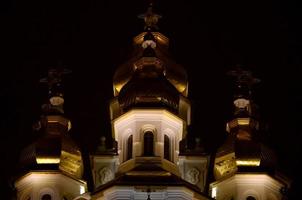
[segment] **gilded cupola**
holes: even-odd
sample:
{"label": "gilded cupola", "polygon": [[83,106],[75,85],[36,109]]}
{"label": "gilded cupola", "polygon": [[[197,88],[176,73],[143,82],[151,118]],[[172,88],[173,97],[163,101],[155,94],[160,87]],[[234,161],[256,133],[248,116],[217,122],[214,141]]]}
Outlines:
{"label": "gilded cupola", "polygon": [[138,71],[145,66],[149,67],[154,65],[154,68],[161,68],[163,78],[168,80],[169,83],[183,96],[187,97],[188,93],[188,83],[187,74],[183,67],[171,59],[168,51],[169,43],[169,39],[158,31],[157,23],[161,16],[153,12],[152,3],[145,14],[139,15],[139,18],[142,18],[145,22],[145,31],[134,37],[133,42],[134,49],[133,56],[125,63],[118,67],[114,75],[113,80],[113,84],[114,96],[118,96],[127,83],[135,76],[137,76]]}
{"label": "gilded cupola", "polygon": [[214,172],[216,179],[220,179],[220,178],[236,172],[238,170],[244,170],[248,169],[253,171],[261,168],[270,169],[275,164],[276,160],[275,154],[267,147],[262,143],[260,133],[261,133],[257,107],[252,98],[252,86],[255,84],[260,82],[260,80],[254,77],[250,71],[244,70],[242,68],[238,68],[229,72],[228,75],[232,76],[235,80],[235,88],[233,102],[234,113],[232,118],[226,125],[226,130],[228,133],[225,143],[218,149],[216,155]]}
{"label": "gilded cupola", "polygon": [[71,72],[64,69],[51,69],[48,73],[48,77],[41,79],[41,82],[48,84],[49,92],[48,102],[42,106],[42,113],[40,120],[33,126],[35,131],[39,134],[39,138],[22,151],[20,159],[21,166],[26,170],[49,170],[47,169],[59,170],[67,174],[76,178],[81,178],[83,173],[83,165],[82,156],[80,150],[70,136],[69,132],[71,128],[71,121],[65,117],[63,108],[64,100],[64,94],[62,84],[62,75]]}

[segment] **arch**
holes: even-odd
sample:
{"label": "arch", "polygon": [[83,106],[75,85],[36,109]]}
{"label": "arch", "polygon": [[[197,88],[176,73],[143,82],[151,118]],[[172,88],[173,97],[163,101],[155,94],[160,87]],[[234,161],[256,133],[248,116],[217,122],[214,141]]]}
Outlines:
{"label": "arch", "polygon": [[132,152],[134,151],[129,152],[128,149],[128,148],[130,144],[128,146],[128,143],[130,143],[129,139],[131,140],[130,136],[131,137],[132,136],[132,145],[131,150],[132,148],[133,150],[133,142],[134,138],[133,137],[134,137],[131,129],[126,129],[123,133],[120,139],[121,140],[120,143],[121,144],[119,148],[121,153],[120,152],[121,158],[120,157],[122,163],[123,162],[124,162],[130,159],[128,159],[128,154],[130,154],[131,152],[131,157],[130,160],[133,157]]}
{"label": "arch", "polygon": [[144,134],[144,156],[154,156],[154,136],[153,132],[149,131],[146,131]]}
{"label": "arch", "polygon": [[[177,149],[175,144],[177,139],[176,140],[175,133],[170,129],[168,128],[163,131],[164,135],[163,136],[163,144],[164,142],[163,152],[164,158],[172,162],[174,162],[175,158],[174,156],[177,155]],[[168,154],[168,152],[164,152],[168,150],[167,145],[168,144],[169,148],[169,159],[167,159],[165,154]],[[169,144],[167,142],[168,142],[167,139],[169,139]],[[176,143],[179,144],[179,143],[180,142]],[[167,137],[169,138],[166,138]]]}
{"label": "arch", "polygon": [[170,140],[169,135],[168,137],[165,133],[164,135],[164,159],[171,161],[171,152],[170,154],[171,149]]}
{"label": "arch", "polygon": [[87,194],[84,194],[73,199],[74,200],[90,200],[91,198],[91,196],[90,195],[86,193]]}
{"label": "arch", "polygon": [[127,138],[127,142],[126,155],[126,161],[132,159],[133,157],[133,136],[132,134]]}
{"label": "arch", "polygon": [[49,194],[44,194],[41,198],[41,200],[52,200],[52,196]]}
{"label": "arch", "polygon": [[154,140],[157,141],[157,134],[156,127],[154,125],[150,124],[144,124],[141,128],[141,134],[139,134],[139,138],[138,139],[139,141],[143,141],[143,137],[146,132],[152,132],[154,136]]}
{"label": "arch", "polygon": [[258,200],[260,199],[259,195],[257,191],[253,189],[248,189],[250,190],[245,191],[242,197],[244,197],[245,200]]}
{"label": "arch", "polygon": [[58,195],[57,192],[55,192],[53,188],[47,187],[48,188],[44,188],[40,190],[39,195],[39,200],[51,200],[58,199]]}

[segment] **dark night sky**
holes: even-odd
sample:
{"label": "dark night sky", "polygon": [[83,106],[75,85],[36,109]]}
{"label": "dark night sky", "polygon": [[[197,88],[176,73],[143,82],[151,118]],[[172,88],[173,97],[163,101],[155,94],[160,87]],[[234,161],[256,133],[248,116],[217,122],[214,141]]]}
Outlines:
{"label": "dark night sky", "polygon": [[[39,84],[39,79],[45,76],[49,67],[57,66],[59,62],[74,72],[66,78],[66,101],[65,108],[66,114],[73,122],[72,136],[82,147],[85,152],[94,150],[99,135],[110,135],[108,109],[108,103],[112,95],[112,76],[118,65],[126,61],[131,50],[132,37],[143,31],[143,22],[135,17],[146,10],[147,2],[142,0],[121,1],[113,0],[95,0],[77,1],[5,0],[0,3],[1,15],[0,19],[2,56],[0,60],[1,72],[1,119],[0,123],[2,161],[1,170],[1,188],[9,189],[5,180],[14,172],[18,155],[21,149],[35,138],[31,130],[32,123],[40,116],[40,104],[45,101],[47,96],[47,88]],[[263,81],[255,89],[254,98],[261,108],[261,118],[266,128],[265,139],[268,145],[275,149],[280,158],[279,168],[285,173],[298,179],[301,175],[299,168],[301,148],[302,98],[302,65],[301,15],[301,8],[293,1],[226,1],[222,2],[183,0],[159,0],[155,2],[155,11],[163,15],[159,25],[160,31],[170,38],[170,50],[176,61],[185,67],[189,75],[190,95],[194,107],[193,118],[195,134],[205,137],[208,143],[219,145],[224,134],[225,123],[231,116],[232,96],[231,81],[225,76],[226,72],[238,63],[250,69]]]}

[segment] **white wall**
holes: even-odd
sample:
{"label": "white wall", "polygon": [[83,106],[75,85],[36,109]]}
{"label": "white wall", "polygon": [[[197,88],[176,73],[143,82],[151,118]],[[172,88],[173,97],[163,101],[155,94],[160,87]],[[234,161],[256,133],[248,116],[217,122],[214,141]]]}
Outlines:
{"label": "white wall", "polygon": [[47,194],[51,195],[53,200],[61,200],[64,196],[68,199],[72,199],[78,196],[83,193],[87,192],[86,182],[79,180],[74,179],[59,172],[53,171],[45,171],[41,172],[31,172],[21,178],[15,182],[15,186],[17,190],[17,200],[27,200],[28,196],[32,200],[40,200],[43,195]]}

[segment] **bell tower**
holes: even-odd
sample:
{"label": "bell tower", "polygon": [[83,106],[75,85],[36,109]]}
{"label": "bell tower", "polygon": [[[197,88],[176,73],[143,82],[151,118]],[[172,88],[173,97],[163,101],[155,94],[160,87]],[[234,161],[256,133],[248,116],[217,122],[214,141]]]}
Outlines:
{"label": "bell tower", "polygon": [[[188,81],[187,74],[183,67],[175,62],[171,57],[168,50],[169,44],[169,39],[158,31],[157,23],[161,16],[153,12],[153,6],[151,3],[146,13],[138,16],[145,21],[145,31],[133,38],[133,56],[126,62],[118,67],[113,78],[113,91],[114,97],[110,103],[110,116],[112,128],[112,137],[114,141],[115,152],[108,156],[108,151],[99,152],[91,157],[95,186],[99,187],[109,181],[122,174],[129,173],[134,170],[136,174],[143,174],[135,170],[139,167],[152,171],[155,165],[164,171],[172,174],[198,187],[200,192],[204,190],[207,174],[208,156],[200,151],[189,152],[180,145],[187,139],[187,128],[191,123],[191,106],[188,97]],[[108,171],[107,175],[102,171]]]}
{"label": "bell tower", "polygon": [[17,200],[45,200],[68,199],[72,199],[86,192],[87,188],[86,182],[82,180],[83,170],[83,162],[81,152],[75,143],[71,138],[69,134],[71,127],[71,123],[69,119],[64,116],[64,95],[62,81],[63,76],[71,71],[64,69],[50,69],[48,72],[48,77],[41,79],[41,82],[48,84],[49,92],[48,102],[42,106],[43,113],[39,121],[33,126],[38,135],[38,139],[23,150],[20,157],[20,167],[22,170],[22,174],[15,182],[15,187],[17,191]]}

